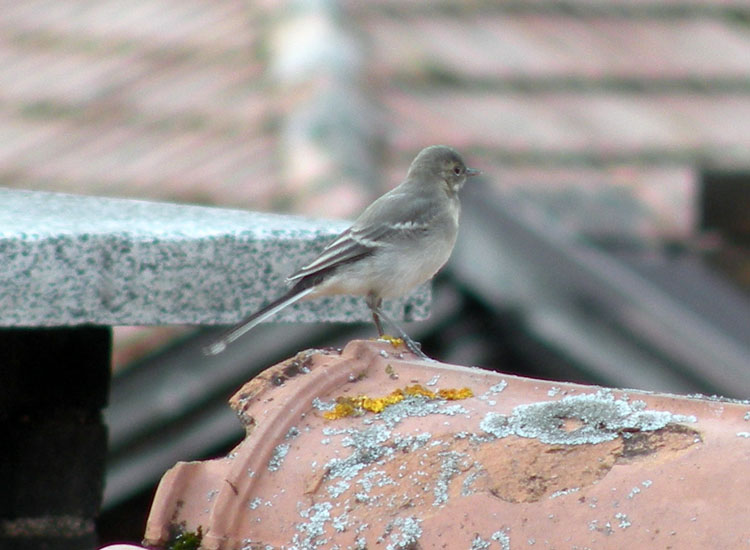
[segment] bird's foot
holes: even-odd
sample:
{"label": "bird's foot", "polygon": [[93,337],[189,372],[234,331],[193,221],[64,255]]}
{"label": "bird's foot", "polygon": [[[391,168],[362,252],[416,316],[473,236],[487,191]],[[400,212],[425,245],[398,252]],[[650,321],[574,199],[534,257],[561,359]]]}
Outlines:
{"label": "bird's foot", "polygon": [[396,337],[385,334],[379,336],[378,340],[390,343],[395,349],[403,345],[416,356],[422,359],[429,360],[433,360],[422,352],[420,343],[415,341],[408,337]]}

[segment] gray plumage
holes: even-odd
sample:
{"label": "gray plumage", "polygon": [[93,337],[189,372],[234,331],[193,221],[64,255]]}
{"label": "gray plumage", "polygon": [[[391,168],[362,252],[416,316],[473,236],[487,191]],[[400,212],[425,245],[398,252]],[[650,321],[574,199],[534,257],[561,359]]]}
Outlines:
{"label": "gray plumage", "polygon": [[399,297],[431,278],[447,262],[456,241],[460,209],[459,192],[467,178],[480,173],[467,167],[459,153],[447,146],[431,146],[422,150],[413,161],[403,182],[370,204],[351,226],[325,247],[319,256],[287,278],[294,285],[286,294],[239,323],[205,351],[209,354],[221,353],[227,345],[282,309],[300,300],[324,295],[345,294],[365,296],[379,334],[383,336],[382,318],[396,329],[412,351],[424,357],[417,345],[380,308],[382,299]]}

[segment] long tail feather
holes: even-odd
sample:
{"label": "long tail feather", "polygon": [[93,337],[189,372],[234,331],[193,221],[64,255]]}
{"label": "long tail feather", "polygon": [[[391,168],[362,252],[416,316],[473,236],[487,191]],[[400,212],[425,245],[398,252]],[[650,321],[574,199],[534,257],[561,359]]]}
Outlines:
{"label": "long tail feather", "polygon": [[287,293],[240,322],[231,328],[213,343],[203,349],[204,355],[216,355],[224,351],[227,346],[239,338],[259,324],[283,309],[288,306],[300,300],[307,295],[314,291],[314,287],[301,290],[294,288]]}

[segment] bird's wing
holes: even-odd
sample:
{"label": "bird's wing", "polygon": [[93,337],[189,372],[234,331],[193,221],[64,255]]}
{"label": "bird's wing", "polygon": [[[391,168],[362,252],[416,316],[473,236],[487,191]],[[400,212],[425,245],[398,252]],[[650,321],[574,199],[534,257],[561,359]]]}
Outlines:
{"label": "bird's wing", "polygon": [[287,278],[288,282],[295,282],[308,276],[322,272],[343,264],[353,261],[373,252],[373,248],[360,244],[356,239],[352,238],[352,227],[342,233],[336,240],[326,246],[322,253],[310,263],[301,268]]}
{"label": "bird's wing", "polygon": [[366,209],[353,225],[338,236],[335,240],[328,244],[317,258],[288,277],[288,281],[295,282],[307,276],[322,272],[371,254],[404,238],[412,237],[416,233],[428,229],[428,206],[417,201],[400,201],[401,195],[394,190],[375,201]]}

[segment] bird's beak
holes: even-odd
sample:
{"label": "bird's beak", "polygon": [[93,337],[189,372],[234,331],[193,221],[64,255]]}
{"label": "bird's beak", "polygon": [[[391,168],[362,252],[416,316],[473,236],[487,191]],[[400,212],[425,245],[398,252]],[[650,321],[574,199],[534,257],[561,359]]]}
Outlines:
{"label": "bird's beak", "polygon": [[481,170],[479,170],[470,168],[466,168],[466,169],[465,173],[467,177],[471,177],[483,174]]}

